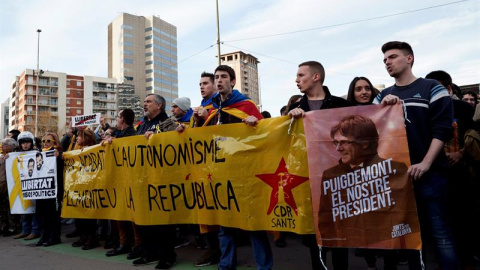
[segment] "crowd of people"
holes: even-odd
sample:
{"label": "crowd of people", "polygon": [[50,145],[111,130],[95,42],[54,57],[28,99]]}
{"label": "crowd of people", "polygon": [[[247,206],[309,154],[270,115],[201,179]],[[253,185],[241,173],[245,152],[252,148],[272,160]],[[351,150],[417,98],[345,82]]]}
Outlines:
{"label": "crowd of people", "polygon": [[[299,64],[295,82],[301,94],[293,95],[279,113],[300,119],[309,111],[376,104],[388,105],[404,103],[405,121],[411,165],[407,172],[413,183],[423,241],[433,243],[440,269],[473,269],[480,250],[475,245],[479,240],[479,200],[475,195],[479,189],[480,169],[480,149],[478,92],[461,93],[446,71],[433,71],[423,78],[418,78],[411,73],[415,55],[410,45],[404,42],[393,41],[382,45],[386,70],[395,80],[395,84],[379,92],[366,77],[355,77],[351,82],[345,99],[332,95],[324,84],[325,70],[320,62],[310,61]],[[171,106],[171,116],[167,116],[165,99],[157,94],[148,94],[144,100],[144,118],[135,124],[135,113],[130,109],[120,110],[116,118],[116,126],[112,127],[102,120],[98,128],[70,128],[60,140],[55,132],[48,132],[38,141],[31,132],[11,130],[7,138],[2,140],[2,155],[0,161],[0,229],[2,234],[17,239],[38,239],[37,246],[49,246],[61,243],[61,222],[72,222],[60,218],[63,194],[63,165],[62,152],[79,149],[93,145],[110,143],[116,138],[139,135],[148,138],[154,134],[175,130],[180,133],[189,128],[236,123],[243,123],[254,126],[264,118],[270,118],[269,112],[260,112],[247,96],[234,89],[236,80],[234,69],[220,64],[213,73],[202,72],[199,85],[202,101],[199,107],[193,107],[188,97],[175,98]],[[140,225],[127,221],[75,219],[75,231],[64,236],[68,238],[79,237],[72,245],[87,250],[100,246],[100,239],[105,240],[106,256],[124,255],[136,265],[157,262],[155,269],[170,269],[176,262],[176,248],[189,244],[189,234],[193,234],[197,248],[206,250],[204,255],[193,263],[196,267],[218,264],[218,269],[236,269],[238,241],[249,237],[258,269],[272,269],[274,261],[269,239],[265,231],[245,231],[221,226],[191,225]],[[58,194],[56,198],[36,201],[36,214],[12,215],[10,211],[4,161],[12,151],[54,151],[57,161]],[[377,256],[384,257],[384,269],[396,269],[399,261],[407,260],[410,269],[424,269],[425,253],[409,250],[389,250],[357,249],[356,253],[365,257],[366,269],[377,269]],[[335,270],[349,269],[348,248],[318,247],[315,235],[303,235],[303,241],[310,254],[313,269],[325,269],[327,252],[332,252],[332,265]],[[286,233],[274,233],[275,246],[282,248],[287,246]],[[344,143],[336,143],[335,148],[341,153],[349,147]],[[355,143],[355,139],[347,134],[340,134],[349,142]],[[232,109],[241,110],[243,114],[234,113]]]}

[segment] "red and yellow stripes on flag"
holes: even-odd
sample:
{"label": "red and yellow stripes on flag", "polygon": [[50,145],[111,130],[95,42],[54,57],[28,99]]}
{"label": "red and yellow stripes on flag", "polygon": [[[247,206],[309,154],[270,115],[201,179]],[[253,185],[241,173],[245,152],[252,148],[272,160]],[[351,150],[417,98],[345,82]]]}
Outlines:
{"label": "red and yellow stripes on flag", "polygon": [[[244,119],[251,115],[256,116],[259,120],[263,118],[256,107],[255,103],[251,100],[246,100],[244,101],[238,102],[232,105],[221,108],[221,110],[235,117],[240,119]],[[219,109],[216,109],[212,107],[213,108],[209,110],[209,113],[204,125],[205,125],[210,122],[213,117],[217,114]]]}

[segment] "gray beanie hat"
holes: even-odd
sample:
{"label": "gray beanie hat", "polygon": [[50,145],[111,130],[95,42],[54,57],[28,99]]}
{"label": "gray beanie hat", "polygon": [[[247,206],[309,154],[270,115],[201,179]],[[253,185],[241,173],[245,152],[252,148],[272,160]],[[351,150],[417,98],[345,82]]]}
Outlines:
{"label": "gray beanie hat", "polygon": [[179,107],[182,111],[186,112],[190,109],[191,103],[190,99],[187,97],[180,97],[173,100],[173,105],[175,105]]}

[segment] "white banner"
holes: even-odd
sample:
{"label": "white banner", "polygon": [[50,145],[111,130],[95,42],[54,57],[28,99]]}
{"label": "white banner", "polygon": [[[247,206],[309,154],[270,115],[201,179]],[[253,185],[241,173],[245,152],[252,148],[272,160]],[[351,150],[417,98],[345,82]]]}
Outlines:
{"label": "white banner", "polygon": [[96,114],[85,115],[73,116],[72,119],[72,127],[87,126],[91,125],[100,124],[100,118],[101,114],[99,113],[94,113]]}
{"label": "white banner", "polygon": [[56,198],[57,192],[57,185],[56,158],[53,151],[44,152],[31,151],[27,152],[12,152],[6,160],[7,183],[8,187],[11,210],[12,214],[26,214],[35,212],[35,199],[41,199]]}

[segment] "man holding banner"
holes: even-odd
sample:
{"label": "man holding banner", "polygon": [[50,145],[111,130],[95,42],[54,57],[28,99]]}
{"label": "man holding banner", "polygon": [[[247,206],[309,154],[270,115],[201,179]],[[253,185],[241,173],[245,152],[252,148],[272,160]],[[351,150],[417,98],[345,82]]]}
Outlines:
{"label": "man holding banner", "polygon": [[[168,269],[176,263],[176,254],[174,250],[175,228],[173,225],[149,225],[145,226],[138,226],[145,252],[144,256],[132,262],[135,265],[141,265],[150,263],[159,259],[156,269]],[[152,134],[175,130],[175,122],[169,118],[165,111],[166,103],[164,98],[157,94],[148,94],[144,101],[144,118],[142,123],[137,128],[137,135],[144,135],[148,139]]]}
{"label": "man holding banner", "polygon": [[[433,237],[441,269],[458,269],[458,262],[450,227],[447,220],[446,197],[447,187],[448,161],[443,150],[444,143],[450,139],[452,135],[453,107],[451,99],[446,89],[435,80],[416,78],[412,72],[414,57],[412,47],[406,42],[392,41],[384,44],[381,49],[384,55],[385,67],[390,76],[395,78],[395,85],[384,89],[374,100],[375,104],[393,105],[402,101],[405,105],[405,122],[411,161],[412,165],[407,172],[413,179],[420,224],[422,228]],[[419,269],[424,264],[420,260],[421,256],[415,255],[409,259],[410,269]]]}
{"label": "man holding banner", "polygon": [[[212,99],[213,107],[209,112],[206,120],[203,125],[217,125],[243,122],[252,126],[256,125],[257,121],[263,118],[254,103],[249,99],[244,96],[237,90],[233,90],[235,83],[235,72],[231,67],[224,65],[220,65],[215,70],[215,86],[219,93]],[[236,229],[234,228],[221,227],[219,237],[222,255],[218,264],[218,269],[223,270],[232,269],[236,269],[236,253],[237,245],[234,238]],[[272,268],[273,264],[273,256],[267,235],[265,231],[249,231],[254,253],[255,260],[257,264],[257,269],[268,270]]]}
{"label": "man holding banner", "polygon": [[[219,226],[214,226],[200,225],[199,231],[195,237],[195,239],[197,246],[203,242],[203,235],[199,235],[204,232],[208,245],[208,250],[198,259],[194,261],[194,265],[198,267],[207,266],[213,264],[217,264],[220,259],[221,255],[220,243],[218,238]],[[193,108],[194,127],[197,127],[198,118],[205,120],[208,114],[208,111],[213,107],[212,102],[213,97],[218,94],[214,84],[214,74],[206,72],[202,72],[199,84],[202,100],[200,106]]]}
{"label": "man holding banner", "polygon": [[[106,256],[109,257],[118,255],[123,254],[128,254],[126,259],[133,259],[141,257],[141,248],[142,244],[137,225],[130,221],[119,220],[116,221],[118,229],[119,239],[119,246],[115,247],[111,250],[107,251]],[[133,127],[135,116],[135,114],[132,109],[127,108],[119,111],[116,118],[116,126],[118,130],[118,135],[114,138],[120,138],[132,136],[136,135],[136,131]],[[113,137],[111,137],[106,140],[108,143],[112,143]]]}
{"label": "man holding banner", "polygon": [[[297,72],[296,79],[297,86],[304,95],[299,102],[293,104],[288,108],[291,108],[289,115],[295,118],[299,118],[305,116],[305,112],[316,110],[321,110],[325,109],[347,107],[352,105],[344,99],[331,95],[328,88],[323,85],[325,77],[325,71],[323,66],[321,63],[314,61],[308,61],[300,64]],[[304,238],[304,243],[309,247],[312,264],[312,269],[325,269],[324,264],[320,261],[319,252],[315,235],[306,235]],[[336,269],[346,269],[348,266],[348,249],[332,249],[333,257],[333,264]],[[321,256],[326,256],[324,251]]]}

